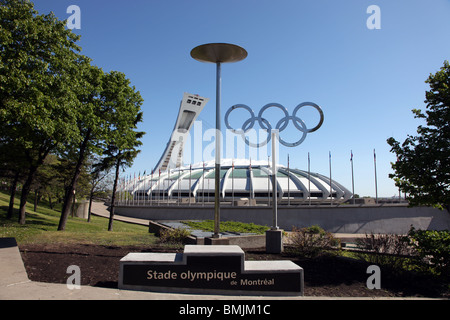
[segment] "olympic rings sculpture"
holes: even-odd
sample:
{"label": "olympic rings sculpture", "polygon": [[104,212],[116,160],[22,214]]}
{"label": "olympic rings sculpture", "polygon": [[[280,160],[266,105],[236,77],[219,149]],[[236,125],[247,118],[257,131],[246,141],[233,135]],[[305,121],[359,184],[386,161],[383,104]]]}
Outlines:
{"label": "olympic rings sculpture", "polygon": [[[285,130],[291,120],[295,127],[302,133],[302,137],[297,141],[293,143],[287,142],[280,137],[279,138],[279,142],[283,145],[289,147],[295,147],[303,143],[306,138],[307,134],[317,131],[322,126],[324,119],[324,115],[322,109],[317,104],[310,102],[305,102],[298,105],[294,110],[293,114],[290,116],[288,110],[280,104],[276,103],[270,103],[264,106],[260,111],[256,118],[254,111],[249,106],[242,104],[237,104],[228,109],[225,115],[225,121],[226,127],[232,131],[233,133],[241,135],[247,145],[257,148],[264,146],[271,140],[271,132],[273,128],[269,121],[263,117],[265,111],[270,108],[278,108],[284,113],[285,117],[279,120],[275,127],[275,129],[281,132]],[[310,106],[316,109],[319,113],[320,117],[320,122],[314,127],[309,130],[303,120],[297,116],[298,111],[305,106]],[[235,129],[230,126],[229,119],[230,114],[237,109],[244,109],[248,111],[251,117],[245,121],[240,129]],[[244,135],[255,126],[256,121],[258,121],[259,125],[262,129],[267,131],[268,135],[264,142],[254,144]]]}

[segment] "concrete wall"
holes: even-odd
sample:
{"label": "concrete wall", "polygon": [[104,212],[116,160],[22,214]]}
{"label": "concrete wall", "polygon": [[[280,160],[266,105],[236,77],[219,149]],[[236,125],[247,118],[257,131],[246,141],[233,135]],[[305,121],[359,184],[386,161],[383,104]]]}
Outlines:
{"label": "concrete wall", "polygon": [[87,219],[88,217],[89,201],[83,201],[76,203],[76,207],[75,216],[80,218]]}
{"label": "concrete wall", "polygon": [[[278,225],[285,230],[291,230],[293,226],[298,227],[305,227],[313,225],[318,225],[328,231],[335,233],[387,233],[406,234],[412,225],[417,229],[440,230],[450,229],[450,216],[448,212],[429,207],[418,207],[410,208],[400,205],[369,206],[365,205],[354,206],[350,205],[344,205],[333,207],[327,206],[279,207],[278,212]],[[116,206],[116,213],[121,215],[152,220],[197,220],[214,219],[214,208],[197,206],[171,207],[164,206],[158,207],[128,207]],[[272,226],[272,209],[265,207],[221,207],[221,221],[237,221]]]}

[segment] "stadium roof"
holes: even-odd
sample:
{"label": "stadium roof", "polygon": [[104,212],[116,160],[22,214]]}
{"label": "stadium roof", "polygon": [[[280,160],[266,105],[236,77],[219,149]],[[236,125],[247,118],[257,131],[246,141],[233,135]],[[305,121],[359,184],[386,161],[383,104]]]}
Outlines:
{"label": "stadium roof", "polygon": [[[146,203],[156,203],[160,202],[171,203],[187,202],[206,203],[214,201],[215,188],[214,184],[215,166],[214,160],[168,170],[163,172],[156,172],[132,179],[124,183],[120,191],[126,191],[134,195],[133,199]],[[272,199],[272,166],[266,161],[251,161],[247,159],[223,159],[221,163],[220,188],[220,195],[221,201],[232,202],[243,198],[255,200],[256,204],[263,203],[268,204]],[[278,200],[280,204],[325,203],[332,201],[336,203],[344,202],[352,197],[352,193],[336,181],[332,180],[330,189],[330,178],[320,174],[297,169],[288,168],[282,165],[277,165],[277,182]]]}

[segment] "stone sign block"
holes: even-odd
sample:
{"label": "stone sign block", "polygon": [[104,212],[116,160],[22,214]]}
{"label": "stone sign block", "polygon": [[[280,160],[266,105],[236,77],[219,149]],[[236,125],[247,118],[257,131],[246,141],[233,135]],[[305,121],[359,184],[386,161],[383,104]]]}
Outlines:
{"label": "stone sign block", "polygon": [[287,260],[279,261],[245,261],[245,254],[239,246],[205,245],[186,245],[183,253],[131,253],[120,260],[119,289],[169,292],[200,293],[207,294],[260,295],[303,295],[303,269],[291,261]]}

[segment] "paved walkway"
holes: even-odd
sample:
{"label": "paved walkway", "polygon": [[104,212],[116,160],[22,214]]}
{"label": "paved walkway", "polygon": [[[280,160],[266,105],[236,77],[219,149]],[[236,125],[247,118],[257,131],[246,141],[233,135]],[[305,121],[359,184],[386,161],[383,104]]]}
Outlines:
{"label": "paved walkway", "polygon": [[[353,298],[315,297],[271,297],[249,296],[211,295],[177,294],[172,294],[123,290],[85,286],[81,286],[81,289],[70,290],[65,284],[42,283],[29,280],[24,266],[18,246],[14,238],[0,238],[0,300],[256,300],[319,300],[329,300],[333,299],[348,300],[396,300],[397,298]],[[105,214],[100,206],[96,206],[94,210],[99,215]],[[131,223],[130,219],[134,218],[127,218],[126,221]],[[398,298],[401,300],[409,299],[411,298]],[[118,220],[124,218],[117,216]]]}
{"label": "paved walkway", "polygon": [[[110,217],[110,213],[107,209],[107,206],[100,202],[93,202],[92,204],[92,208],[91,210],[92,214],[103,217],[108,218]],[[120,221],[137,224],[148,226],[150,220],[144,219],[135,218],[122,216],[115,214],[114,220]]]}

